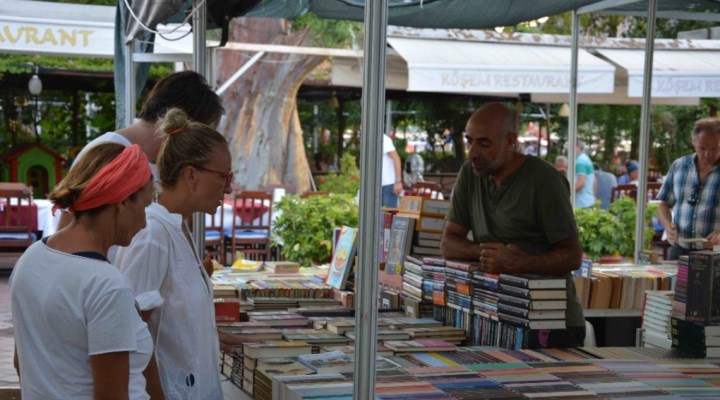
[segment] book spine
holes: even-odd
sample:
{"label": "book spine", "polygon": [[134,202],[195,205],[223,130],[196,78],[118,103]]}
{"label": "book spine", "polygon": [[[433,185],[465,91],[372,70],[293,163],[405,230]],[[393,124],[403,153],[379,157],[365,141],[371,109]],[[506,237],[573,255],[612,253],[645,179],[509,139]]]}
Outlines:
{"label": "book spine", "polygon": [[712,271],[711,290],[710,288],[711,296],[710,313],[709,317],[710,321],[720,321],[720,253],[713,253],[711,256],[711,267]]}
{"label": "book spine", "polygon": [[711,258],[709,252],[701,252],[691,253],[688,271],[688,297],[685,316],[688,320],[705,322],[709,320],[710,314],[710,310],[712,283],[712,271]]}

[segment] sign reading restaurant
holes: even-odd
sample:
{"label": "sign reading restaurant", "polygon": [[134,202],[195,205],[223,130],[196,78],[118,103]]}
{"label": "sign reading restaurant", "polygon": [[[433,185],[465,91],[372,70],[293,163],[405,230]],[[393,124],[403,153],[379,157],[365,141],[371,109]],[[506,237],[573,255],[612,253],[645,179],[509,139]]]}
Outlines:
{"label": "sign reading restaurant", "polygon": [[9,21],[0,21],[0,52],[32,54],[53,54],[62,53],[71,55],[113,58],[113,51],[114,24],[96,23],[90,24],[36,23]]}

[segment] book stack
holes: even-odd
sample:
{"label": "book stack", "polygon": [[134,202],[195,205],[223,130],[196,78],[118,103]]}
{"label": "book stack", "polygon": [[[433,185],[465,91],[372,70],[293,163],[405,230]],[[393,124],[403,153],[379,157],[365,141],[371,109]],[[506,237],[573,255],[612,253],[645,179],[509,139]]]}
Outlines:
{"label": "book stack", "polygon": [[[260,361],[267,359],[274,359],[288,357],[297,357],[298,355],[311,353],[312,348],[310,344],[303,342],[290,342],[280,340],[276,341],[269,341],[254,343],[245,343],[236,347],[236,352],[242,352],[242,372],[241,376],[242,382],[241,387],[249,393],[253,394],[254,390],[256,374],[259,365],[267,364],[278,366],[284,364],[282,361],[272,362]],[[237,380],[231,378],[235,384]]]}
{"label": "book stack", "polygon": [[466,335],[464,330],[458,328],[447,326],[441,326],[443,327],[422,328],[424,327],[416,328],[407,328],[403,330],[408,333],[410,339],[414,340],[425,339],[443,340],[458,345],[462,344],[466,340]]}
{"label": "book stack", "polygon": [[[403,330],[389,329],[378,329],[376,332],[376,340],[379,342],[383,342],[393,340],[409,340],[411,337],[409,333]],[[344,334],[348,337],[347,338],[354,342],[356,338],[355,331],[349,331]]]}
{"label": "book stack", "polygon": [[681,351],[693,357],[720,357],[720,325],[707,325],[673,316],[671,319],[671,329],[672,347]]}
{"label": "book stack", "polygon": [[445,261],[443,258],[427,256],[420,259],[421,263],[422,273],[424,279],[423,283],[424,299],[432,304],[432,315],[424,314],[420,317],[431,317],[444,323],[445,319],[446,298],[445,285],[446,276],[445,271]]}
{"label": "book stack", "polygon": [[510,327],[500,337],[500,347],[520,348],[530,335],[528,331],[541,330],[566,329],[566,323],[565,315],[567,292],[565,277],[552,277],[530,274],[517,275],[511,274],[500,274],[498,279],[500,294],[498,301],[498,319],[501,323]]}
{"label": "book stack", "polygon": [[[319,350],[320,353],[336,351],[341,351],[346,354],[352,354],[355,352],[355,348],[354,343],[353,345],[337,346],[320,346]],[[378,357],[393,356],[393,351],[380,343],[376,344],[376,354]]]}
{"label": "book stack", "polygon": [[473,307],[472,302],[472,296],[474,292],[474,283],[472,280],[473,272],[480,270],[479,264],[467,261],[451,260],[446,260],[445,265],[445,273],[446,279],[445,284],[448,312],[446,316],[446,324],[457,328],[461,328],[465,330],[469,336],[473,329],[472,322],[473,316],[472,311]]}
{"label": "book stack", "polygon": [[707,324],[714,321],[720,321],[720,254],[712,251],[697,251],[690,253],[688,266],[687,295],[686,307],[684,315],[684,319]]}
{"label": "book stack", "polygon": [[453,344],[443,340],[419,339],[417,340],[410,340],[388,341],[384,343],[385,346],[393,350],[395,354],[413,352],[434,352],[455,351],[457,347]]}
{"label": "book stack", "polygon": [[281,273],[285,274],[288,273],[295,273],[299,272],[300,268],[300,264],[295,262],[289,261],[263,261],[263,267],[264,271],[272,274]]}
{"label": "book stack", "polygon": [[474,286],[472,297],[473,313],[472,331],[469,338],[468,343],[474,345],[482,345],[497,346],[497,342],[498,318],[497,320],[498,297],[498,283],[499,275],[481,271],[474,271],[472,274],[472,279]]}
{"label": "book stack", "polygon": [[354,361],[353,357],[341,351],[333,351],[331,352],[327,352],[315,354],[302,355],[297,358],[299,362],[312,370],[315,374],[340,373],[344,373],[353,372],[354,368]]}
{"label": "book stack", "polygon": [[672,311],[672,303],[674,295],[674,291],[647,291],[645,304],[642,317],[642,327],[643,343],[645,347],[657,347],[666,349],[670,349],[672,344],[671,335],[670,319]]}
{"label": "book stack", "polygon": [[307,328],[309,324],[308,318],[293,312],[285,311],[254,311],[248,313],[249,322],[250,321],[263,323],[269,326],[274,327],[291,328],[289,327],[302,328]]}
{"label": "book stack", "polygon": [[450,201],[446,200],[434,199],[422,197],[421,200],[418,221],[417,219],[416,234],[414,240],[415,243],[412,248],[411,254],[419,257],[426,256],[433,256],[442,257],[442,253],[440,247],[441,236],[445,224],[445,220],[450,208]]}
{"label": "book stack", "polygon": [[689,257],[687,256],[679,256],[677,264],[677,277],[675,287],[675,293],[672,306],[672,315],[685,317],[687,300],[688,269]]}
{"label": "book stack", "polygon": [[252,383],[246,380],[247,384],[242,387],[257,400],[271,400],[273,397],[273,386],[272,381],[274,376],[289,376],[308,375],[314,373],[312,369],[292,358],[270,358],[254,360],[253,368],[249,370]]}
{"label": "book stack", "polygon": [[408,254],[405,259],[405,268],[403,274],[403,285],[402,298],[404,309],[407,315],[418,318],[432,317],[434,313],[433,302],[433,290],[434,280],[428,279],[433,274],[427,270],[434,267],[425,265],[424,261]]}
{"label": "book stack", "polygon": [[305,342],[311,344],[314,352],[319,351],[319,346],[330,345],[348,345],[348,338],[344,336],[331,332],[326,329],[289,329],[282,332],[282,336],[285,340],[293,342],[296,341]]}

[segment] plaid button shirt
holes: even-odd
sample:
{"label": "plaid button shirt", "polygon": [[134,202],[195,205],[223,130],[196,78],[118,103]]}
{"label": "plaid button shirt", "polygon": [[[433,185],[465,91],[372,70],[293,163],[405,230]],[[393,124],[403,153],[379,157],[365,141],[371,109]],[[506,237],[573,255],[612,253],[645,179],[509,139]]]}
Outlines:
{"label": "plaid button shirt", "polygon": [[[716,165],[709,173],[704,182],[700,182],[695,164],[696,154],[689,154],[674,161],[670,168],[657,197],[672,207],[673,221],[677,227],[678,238],[686,238],[705,237],[715,230],[720,229],[720,168]],[[688,202],[693,196],[693,191],[697,191],[696,197],[697,203],[693,206]],[[694,247],[690,243],[689,248]]]}

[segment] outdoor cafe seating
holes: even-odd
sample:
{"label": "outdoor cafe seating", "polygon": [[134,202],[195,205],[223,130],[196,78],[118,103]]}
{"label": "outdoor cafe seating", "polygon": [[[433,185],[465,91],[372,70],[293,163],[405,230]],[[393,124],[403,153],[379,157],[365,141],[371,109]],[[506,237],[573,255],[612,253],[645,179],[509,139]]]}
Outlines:
{"label": "outdoor cafe seating", "polygon": [[21,183],[7,182],[2,182],[0,185],[0,257],[11,257],[16,258],[36,240],[37,222],[37,209],[33,202],[31,188]]}
{"label": "outdoor cafe seating", "polygon": [[231,254],[228,263],[233,264],[237,251],[241,251],[246,259],[257,260],[269,260],[271,253],[271,243],[273,194],[263,191],[242,191],[233,193],[231,204],[232,210],[232,216],[229,227],[225,226],[224,235],[226,250]]}

